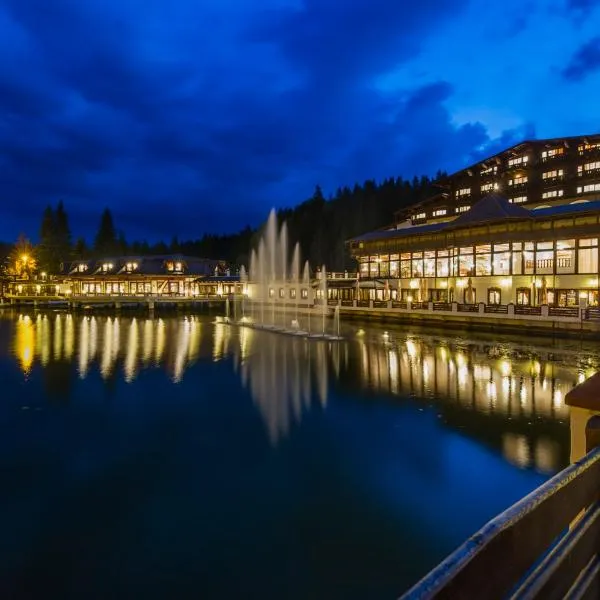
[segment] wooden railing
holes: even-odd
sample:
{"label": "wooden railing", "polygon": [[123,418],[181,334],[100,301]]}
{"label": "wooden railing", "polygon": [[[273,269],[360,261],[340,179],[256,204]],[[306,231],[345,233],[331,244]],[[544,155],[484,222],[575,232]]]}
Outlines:
{"label": "wooden railing", "polygon": [[460,312],[478,312],[479,308],[478,304],[458,304],[457,307],[457,311]]}
{"label": "wooden railing", "polygon": [[508,305],[494,304],[492,305],[485,305],[484,311],[485,313],[508,314]]}
{"label": "wooden railing", "polygon": [[436,311],[452,311],[452,303],[446,302],[434,302],[433,305],[433,310]]}
{"label": "wooden railing", "polygon": [[532,306],[520,305],[516,304],[514,308],[514,313],[521,315],[528,315],[541,316],[541,306]]}
{"label": "wooden railing", "polygon": [[572,408],[571,419],[572,457],[585,455],[510,508],[489,522],[411,589],[402,596],[400,600],[459,599],[490,599],[511,598],[545,600],[600,597],[600,415],[600,374],[597,374],[567,394],[566,401]]}
{"label": "wooden railing", "polygon": [[549,316],[570,317],[574,317],[579,318],[579,307],[554,307],[550,306],[548,310]]}

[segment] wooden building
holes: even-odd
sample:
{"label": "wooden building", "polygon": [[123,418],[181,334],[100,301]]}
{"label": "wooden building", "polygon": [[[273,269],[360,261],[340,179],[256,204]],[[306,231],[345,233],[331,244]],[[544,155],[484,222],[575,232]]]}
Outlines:
{"label": "wooden building", "polygon": [[455,219],[369,233],[348,241],[350,251],[359,263],[359,282],[357,286],[359,299],[385,300],[390,299],[419,302],[456,302],[470,304],[482,302],[486,304],[548,305],[562,307],[599,305],[599,268],[598,245],[600,233],[600,201],[571,204],[556,204],[545,208],[529,209],[511,202],[498,194],[489,194]]}

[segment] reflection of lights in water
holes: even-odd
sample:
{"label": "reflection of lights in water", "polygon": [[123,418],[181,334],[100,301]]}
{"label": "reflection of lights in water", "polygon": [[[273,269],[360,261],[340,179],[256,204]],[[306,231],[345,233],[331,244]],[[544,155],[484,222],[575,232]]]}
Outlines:
{"label": "reflection of lights in water", "polygon": [[466,361],[464,356],[461,352],[457,352],[456,355],[456,363],[459,368],[464,366],[466,365]]}
{"label": "reflection of lights in water", "polygon": [[89,351],[89,356],[92,361],[95,357],[97,352],[98,342],[98,322],[95,316],[92,316],[90,320],[90,327],[89,342],[90,346]]}
{"label": "reflection of lights in water", "polygon": [[415,343],[411,340],[407,340],[406,343],[407,353],[411,360],[415,359],[417,356],[417,349]]}
{"label": "reflection of lights in water", "polygon": [[441,357],[442,361],[446,361],[448,356],[447,350],[445,347],[441,347],[439,350],[440,354],[440,359]]}
{"label": "reflection of lights in water", "polygon": [[462,386],[466,385],[469,373],[467,365],[463,365],[458,368],[458,380],[460,385]]}
{"label": "reflection of lights in water", "polygon": [[188,347],[188,360],[191,364],[197,360],[200,351],[201,335],[201,325],[199,321],[195,316],[190,319],[190,331]]}
{"label": "reflection of lights in water", "polygon": [[155,359],[155,363],[158,364],[161,362],[165,347],[166,329],[163,319],[159,319],[157,323],[156,340]]}
{"label": "reflection of lights in water", "polygon": [[355,335],[359,336],[363,336],[365,335],[365,331],[362,329],[358,329],[357,334]]}
{"label": "reflection of lights in water", "polygon": [[541,365],[539,361],[535,360],[533,362],[532,360],[531,370],[531,374],[533,377],[537,377],[540,375],[541,371]]}
{"label": "reflection of lights in water", "polygon": [[103,378],[107,378],[112,372],[113,353],[113,346],[114,342],[113,335],[113,327],[111,318],[107,318],[104,325],[103,347],[101,359],[100,371]]}
{"label": "reflection of lights in water", "polygon": [[34,360],[35,352],[34,346],[35,342],[35,335],[34,326],[30,317],[21,315],[18,319],[16,324],[15,353],[19,361],[24,374],[28,375],[31,369]]}
{"label": "reflection of lights in water", "polygon": [[130,324],[124,366],[125,381],[129,383],[134,380],[137,373],[136,364],[137,366],[137,358],[139,342],[138,324],[136,319],[134,317]]}
{"label": "reflection of lights in water", "polygon": [[144,321],[143,336],[143,354],[142,359],[145,365],[149,363],[152,357],[153,352],[154,338],[154,324],[152,319],[147,319]]}
{"label": "reflection of lights in water", "polygon": [[520,396],[520,402],[522,407],[526,407],[525,406],[527,402],[527,391],[525,386],[522,382],[520,389],[520,393],[519,398]]}
{"label": "reflection of lights in water", "polygon": [[429,365],[424,360],[422,368],[423,378],[423,384],[427,386],[429,382]]}
{"label": "reflection of lights in water", "polygon": [[509,433],[508,432],[503,434],[502,438],[503,452],[504,457],[510,462],[520,467],[524,468],[529,466],[531,460],[530,451],[528,444],[527,439],[524,435]]}
{"label": "reflection of lights in water", "polygon": [[496,384],[494,381],[490,381],[487,385],[487,395],[488,397],[492,402],[494,405],[497,399],[497,391]]}
{"label": "reflection of lights in water", "polygon": [[538,470],[544,473],[551,473],[556,470],[560,454],[560,447],[555,441],[545,438],[540,438],[537,442],[535,448],[535,465]]}
{"label": "reflection of lights in water", "polygon": [[216,361],[220,360],[224,354],[225,338],[230,327],[224,325],[220,322],[216,322],[214,325],[213,344],[213,360]]}
{"label": "reflection of lights in water", "polygon": [[389,365],[390,387],[392,393],[398,393],[398,359],[397,352],[395,349],[389,351],[388,354]]}
{"label": "reflection of lights in water", "polygon": [[508,398],[510,391],[510,377],[507,377],[503,376],[502,379],[502,389],[503,395],[507,398]]}
{"label": "reflection of lights in water", "polygon": [[179,323],[179,327],[177,339],[174,369],[173,376],[173,382],[180,382],[186,365],[186,360],[188,352],[190,334],[191,324],[186,318],[184,321]]}
{"label": "reflection of lights in water", "polygon": [[50,321],[47,315],[43,315],[40,326],[41,348],[41,362],[43,366],[47,365],[50,359],[51,337]]}
{"label": "reflection of lights in water", "polygon": [[67,360],[71,360],[75,350],[75,327],[74,322],[73,315],[67,314],[65,318],[65,326],[64,349],[64,355]]}
{"label": "reflection of lights in water", "polygon": [[89,362],[89,333],[90,323],[88,317],[84,317],[81,322],[79,352],[79,364],[78,368],[80,377],[83,378],[86,376]]}
{"label": "reflection of lights in water", "polygon": [[500,364],[501,371],[502,377],[506,377],[510,376],[512,370],[511,365],[511,363],[507,360],[502,360]]}
{"label": "reflection of lights in water", "polygon": [[62,355],[62,317],[60,314],[56,314],[55,319],[54,342],[54,360],[60,360]]}
{"label": "reflection of lights in water", "polygon": [[553,405],[555,410],[559,409],[563,404],[563,396],[561,390],[557,389],[556,389],[553,396]]}
{"label": "reflection of lights in water", "polygon": [[475,380],[481,380],[485,381],[489,380],[492,376],[492,369],[488,366],[474,365],[473,372],[473,376]]}

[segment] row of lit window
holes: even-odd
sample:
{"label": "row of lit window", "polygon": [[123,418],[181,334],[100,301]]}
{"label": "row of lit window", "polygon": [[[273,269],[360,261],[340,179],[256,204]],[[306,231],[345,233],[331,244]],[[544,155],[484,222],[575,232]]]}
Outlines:
{"label": "row of lit window", "polygon": [[598,238],[580,239],[576,245],[576,239],[542,242],[515,242],[511,243],[493,244],[493,254],[491,244],[464,247],[442,250],[384,255],[364,256],[359,258],[361,277],[387,277],[414,278],[427,277],[513,275],[534,274],[575,273],[577,256],[577,272],[581,274],[598,273]]}
{"label": "row of lit window", "polygon": [[[296,299],[296,288],[289,288],[289,299]],[[302,299],[308,299],[308,289],[303,288],[300,290]],[[284,299],[286,295],[284,288],[279,288],[278,294],[280,298]],[[275,298],[275,288],[269,288],[268,293],[270,298]]]}
{"label": "row of lit window", "polygon": [[564,170],[562,169],[557,169],[559,170],[555,170],[544,172],[542,175],[542,179],[546,179],[561,178],[564,176]]}
{"label": "row of lit window", "polygon": [[551,198],[555,198],[562,197],[564,194],[564,190],[560,189],[558,190],[553,190],[547,191],[542,193],[542,198],[544,199]]}
{"label": "row of lit window", "polygon": [[526,176],[517,176],[513,179],[508,180],[508,185],[511,186],[525,185],[528,181],[528,177]]}
{"label": "row of lit window", "polygon": [[585,171],[587,171],[600,170],[600,161],[594,161],[596,162],[587,163],[583,165],[578,165],[578,176],[582,176]]}
{"label": "row of lit window", "polygon": [[600,191],[600,183],[596,183],[594,184],[590,184],[583,186],[578,186],[577,189],[577,193],[579,194],[584,193],[595,192]]}

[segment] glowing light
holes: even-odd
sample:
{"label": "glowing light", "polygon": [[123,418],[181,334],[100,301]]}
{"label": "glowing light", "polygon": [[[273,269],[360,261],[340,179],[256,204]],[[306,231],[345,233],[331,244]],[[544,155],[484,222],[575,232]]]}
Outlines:
{"label": "glowing light", "polygon": [[456,285],[460,288],[466,287],[467,283],[464,279],[461,279],[457,281]]}
{"label": "glowing light", "polygon": [[584,373],[582,372],[581,371],[578,375],[578,383],[580,384],[584,382],[586,378]]}
{"label": "glowing light", "polygon": [[511,364],[508,360],[503,360],[501,363],[501,372],[503,377],[507,377],[510,376],[511,372]]}
{"label": "glowing light", "polygon": [[539,280],[538,279],[535,283],[535,287],[537,288],[541,288],[542,286],[542,282]]}
{"label": "glowing light", "polygon": [[417,289],[419,286],[419,282],[416,280],[411,280],[409,285],[411,289]]}
{"label": "glowing light", "polygon": [[447,284],[448,285],[446,281],[443,281],[439,282],[440,287],[443,288],[447,288]]}
{"label": "glowing light", "polygon": [[500,281],[501,286],[504,287],[508,287],[510,286],[512,282],[511,278],[502,278]]}

